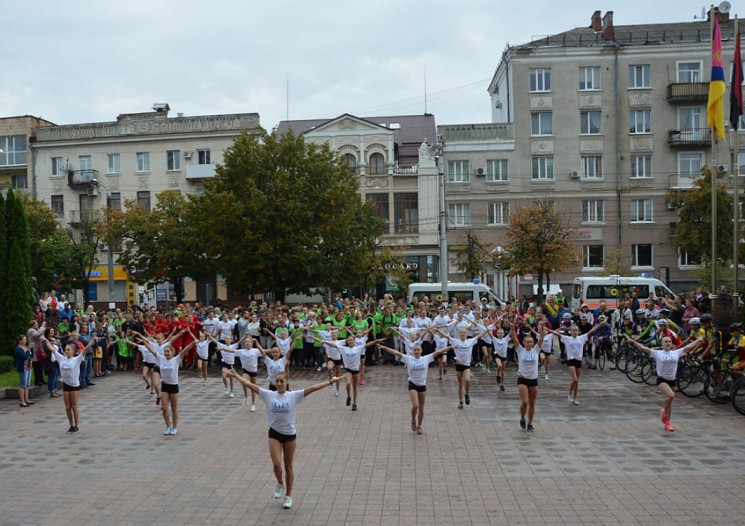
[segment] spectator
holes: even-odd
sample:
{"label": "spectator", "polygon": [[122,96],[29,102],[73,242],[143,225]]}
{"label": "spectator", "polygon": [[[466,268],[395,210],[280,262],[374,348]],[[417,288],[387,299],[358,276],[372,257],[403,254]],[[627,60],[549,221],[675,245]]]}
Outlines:
{"label": "spectator", "polygon": [[27,339],[26,335],[20,335],[16,338],[14,354],[16,370],[19,377],[19,387],[18,394],[20,402],[20,406],[24,408],[34,404],[29,399],[29,389],[31,377],[31,364],[32,352],[27,345]]}

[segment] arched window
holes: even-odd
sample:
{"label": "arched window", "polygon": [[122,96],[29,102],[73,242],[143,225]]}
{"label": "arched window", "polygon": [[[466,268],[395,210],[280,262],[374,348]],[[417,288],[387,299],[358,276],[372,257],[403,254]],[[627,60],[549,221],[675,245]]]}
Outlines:
{"label": "arched window", "polygon": [[342,155],[342,159],[346,162],[349,169],[351,173],[356,174],[357,172],[357,161],[356,156],[350,153]]}
{"label": "arched window", "polygon": [[370,167],[369,174],[385,174],[385,161],[383,155],[379,153],[373,153],[370,157]]}

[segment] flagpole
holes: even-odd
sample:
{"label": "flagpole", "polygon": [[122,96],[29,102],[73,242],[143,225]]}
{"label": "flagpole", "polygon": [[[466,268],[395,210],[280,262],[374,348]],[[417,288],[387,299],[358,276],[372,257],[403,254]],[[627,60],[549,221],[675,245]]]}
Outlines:
{"label": "flagpole", "polygon": [[[716,191],[717,187],[716,182],[717,171],[716,158],[716,147],[717,135],[716,122],[712,127],[712,148],[710,169],[711,177],[711,288],[710,292],[711,304],[711,311],[713,314],[717,291],[716,288],[716,281],[717,225],[717,200]],[[715,18],[718,12],[712,4],[710,10],[710,33],[712,36],[711,48],[712,54],[712,71],[713,69],[714,56],[715,48]],[[710,82],[713,83],[713,77]]]}
{"label": "flagpole", "polygon": [[[734,271],[733,304],[734,311],[737,312],[739,304],[738,298],[739,282],[739,228],[739,126],[736,125],[734,135],[734,157],[735,159],[733,189],[734,197],[733,201],[734,215],[734,229],[733,252]],[[735,44],[736,48],[735,53],[735,61],[741,60],[740,53],[740,46],[739,23],[737,16],[735,16],[734,25]],[[741,96],[742,84],[740,79],[735,79],[732,87],[740,91]],[[733,69],[733,73],[741,70],[741,64],[736,64]],[[742,100],[740,95],[737,99]]]}

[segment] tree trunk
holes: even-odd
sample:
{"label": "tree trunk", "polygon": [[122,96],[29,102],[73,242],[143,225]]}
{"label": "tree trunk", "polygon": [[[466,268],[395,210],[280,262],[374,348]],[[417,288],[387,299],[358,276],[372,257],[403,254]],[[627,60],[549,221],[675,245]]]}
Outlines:
{"label": "tree trunk", "polygon": [[544,271],[540,270],[538,272],[538,288],[536,297],[535,301],[536,307],[543,304],[543,277]]}

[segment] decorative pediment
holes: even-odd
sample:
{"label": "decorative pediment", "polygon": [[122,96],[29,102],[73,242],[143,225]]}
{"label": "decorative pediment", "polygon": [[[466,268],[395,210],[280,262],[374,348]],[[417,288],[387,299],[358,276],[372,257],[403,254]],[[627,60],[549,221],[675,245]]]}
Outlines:
{"label": "decorative pediment", "polygon": [[348,114],[344,114],[336,118],[328,121],[305,133],[304,136],[311,137],[318,135],[323,136],[333,132],[335,135],[339,132],[362,134],[374,133],[393,134],[392,130],[373,122]]}

